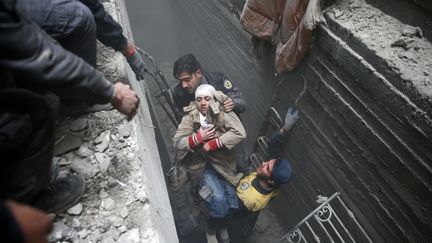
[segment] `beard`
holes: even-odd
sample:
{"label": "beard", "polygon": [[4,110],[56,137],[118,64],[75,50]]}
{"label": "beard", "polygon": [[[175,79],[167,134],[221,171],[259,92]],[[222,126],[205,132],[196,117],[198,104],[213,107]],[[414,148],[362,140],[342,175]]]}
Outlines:
{"label": "beard", "polygon": [[271,179],[269,178],[271,177],[260,174],[257,173],[257,178],[260,179],[264,180]]}

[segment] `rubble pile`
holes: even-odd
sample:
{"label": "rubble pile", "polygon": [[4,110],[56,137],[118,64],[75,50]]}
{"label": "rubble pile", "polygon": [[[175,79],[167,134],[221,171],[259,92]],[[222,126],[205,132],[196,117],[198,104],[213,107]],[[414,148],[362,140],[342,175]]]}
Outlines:
{"label": "rubble pile", "polygon": [[[100,242],[104,243],[117,242],[156,242],[154,230],[149,216],[150,212],[149,200],[146,195],[146,184],[142,172],[141,162],[137,156],[136,136],[133,122],[128,122],[123,115],[112,109],[107,111],[101,111],[75,118],[61,117],[56,126],[55,154],[54,161],[59,164],[59,177],[64,177],[72,173],[81,173],[86,180],[86,190],[81,201],[65,212],[56,215],[52,214],[54,224],[54,228],[49,238],[49,242],[68,242],[81,243]],[[99,46],[100,53],[98,57],[98,69],[102,71],[109,80],[122,80],[122,56],[111,49]]]}

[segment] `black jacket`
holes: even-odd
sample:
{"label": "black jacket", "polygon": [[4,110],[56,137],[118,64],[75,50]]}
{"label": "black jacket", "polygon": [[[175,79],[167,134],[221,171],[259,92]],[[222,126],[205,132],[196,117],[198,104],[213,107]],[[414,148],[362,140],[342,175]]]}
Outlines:
{"label": "black jacket", "polygon": [[102,4],[97,0],[79,0],[84,4],[90,9],[94,17],[96,23],[97,29],[97,39],[105,45],[111,47],[116,51],[120,51],[126,46],[127,42],[126,37],[122,34],[123,30],[121,26],[106,12]]}
{"label": "black jacket", "polygon": [[114,93],[114,87],[112,83],[105,79],[103,75],[82,59],[71,53],[65,50],[54,40],[35,24],[27,18],[25,12],[18,12],[15,8],[15,1],[11,0],[0,0],[0,84],[0,88],[9,88],[14,87],[19,88],[38,89],[50,91],[68,99],[85,101],[91,103],[106,103],[110,101]]}
{"label": "black jacket", "polygon": [[[246,103],[243,98],[240,91],[227,77],[220,73],[216,72],[203,72],[203,74],[208,83],[213,86],[216,90],[221,91],[233,100],[234,106],[234,112],[238,115],[241,113],[245,112],[246,108]],[[180,82],[174,89],[173,96],[176,107],[181,111],[183,111],[183,107],[188,106],[190,102],[195,100],[195,94],[190,94],[184,89]]]}

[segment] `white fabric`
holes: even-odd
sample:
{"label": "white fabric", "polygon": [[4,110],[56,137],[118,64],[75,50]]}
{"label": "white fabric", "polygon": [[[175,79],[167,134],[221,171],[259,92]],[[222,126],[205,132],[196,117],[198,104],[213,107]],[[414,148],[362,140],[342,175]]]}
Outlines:
{"label": "white fabric", "polygon": [[213,98],[214,97],[214,93],[216,92],[215,88],[211,85],[207,84],[203,84],[199,86],[198,86],[195,92],[195,100],[198,97],[203,97],[208,96]]}
{"label": "white fabric", "polygon": [[200,118],[200,124],[203,129],[205,129],[211,126],[213,125],[210,123],[208,123],[208,122],[205,116],[204,116],[200,113],[199,112]]}

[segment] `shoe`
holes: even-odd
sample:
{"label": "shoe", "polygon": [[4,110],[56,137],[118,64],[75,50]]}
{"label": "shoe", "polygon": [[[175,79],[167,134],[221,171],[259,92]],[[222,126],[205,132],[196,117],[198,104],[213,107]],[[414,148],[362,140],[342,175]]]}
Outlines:
{"label": "shoe", "polygon": [[208,229],[207,227],[206,231],[207,243],[218,243],[217,237],[216,236],[216,232]]}
{"label": "shoe", "polygon": [[87,114],[100,111],[105,111],[112,110],[113,106],[109,103],[105,104],[98,104],[90,105],[83,103],[79,103],[71,105],[67,105],[63,103],[61,103],[60,108],[60,114],[73,117],[76,117]]}
{"label": "shoe", "polygon": [[59,213],[64,211],[68,209],[74,205],[79,202],[85,190],[85,180],[81,175],[77,174],[75,175],[71,175],[61,179],[57,180],[53,183],[50,184],[38,194],[34,203],[34,206],[48,213]]}
{"label": "shoe", "polygon": [[222,243],[229,243],[230,241],[228,231],[226,227],[221,227],[219,231],[219,235],[221,242]]}

